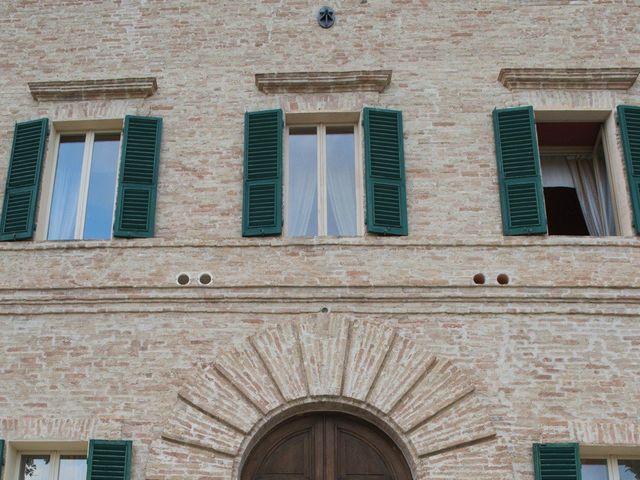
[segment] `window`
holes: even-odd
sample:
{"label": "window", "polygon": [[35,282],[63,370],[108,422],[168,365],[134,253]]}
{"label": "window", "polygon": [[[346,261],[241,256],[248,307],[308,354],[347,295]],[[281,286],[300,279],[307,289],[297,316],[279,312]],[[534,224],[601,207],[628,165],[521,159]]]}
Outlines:
{"label": "window", "polygon": [[73,239],[96,240],[111,239],[112,231],[120,147],[120,132],[98,132],[90,131],[78,134],[60,134],[57,143],[57,150],[54,179],[51,198],[47,234],[47,240],[69,240]]}
{"label": "window", "polygon": [[582,458],[581,461],[582,480],[640,480],[640,457],[634,457],[615,456],[611,455],[604,458]]}
{"label": "window", "polygon": [[408,229],[404,158],[402,111],[366,107],[360,112],[295,113],[285,116],[281,109],[245,112],[244,176],[243,197],[242,234],[246,237],[276,235],[284,233],[289,236],[346,236],[361,235],[365,224],[367,233],[386,235],[408,235]]}
{"label": "window", "polygon": [[[535,111],[529,106],[494,110],[493,116],[504,235],[547,234],[551,235],[598,236],[630,235],[632,210],[627,200],[622,157],[617,148],[615,118],[611,111]],[[620,120],[622,137],[634,128],[632,122]],[[630,174],[629,179],[632,195],[635,190],[635,177]],[[632,152],[626,157],[628,166],[633,165]]]}
{"label": "window", "polygon": [[358,205],[361,194],[360,170],[356,148],[357,142],[356,125],[331,125],[322,123],[310,126],[289,126],[287,130],[287,148],[288,156],[285,169],[287,181],[285,185],[286,233],[292,237],[335,236],[355,236],[359,234],[359,209]]}
{"label": "window", "polygon": [[[61,121],[50,123],[46,118],[16,123],[0,223],[0,241],[28,240],[34,237],[38,240],[107,239],[113,237],[152,237],[154,232],[156,195],[162,126],[162,119],[157,117],[126,116],[124,120]],[[49,138],[49,158],[45,161],[47,138]],[[37,200],[40,196],[42,208],[36,212]]]}
{"label": "window", "polygon": [[606,155],[603,143],[603,124],[595,122],[538,122],[536,126],[541,165],[545,208],[549,235],[606,236],[611,236],[617,233],[612,201]]}
{"label": "window", "polygon": [[18,476],[18,480],[85,480],[87,469],[87,458],[85,454],[72,454],[55,452],[37,453],[29,453],[20,453]]}

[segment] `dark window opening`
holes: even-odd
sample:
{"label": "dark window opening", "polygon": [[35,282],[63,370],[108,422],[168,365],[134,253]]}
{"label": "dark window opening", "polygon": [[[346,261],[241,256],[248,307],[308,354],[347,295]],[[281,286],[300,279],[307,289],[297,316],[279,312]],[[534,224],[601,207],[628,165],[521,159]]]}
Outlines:
{"label": "dark window opening", "polygon": [[589,122],[581,123],[575,122],[553,123],[536,123],[540,156],[546,215],[549,235],[602,236],[616,235],[616,230],[603,141],[602,124]]}

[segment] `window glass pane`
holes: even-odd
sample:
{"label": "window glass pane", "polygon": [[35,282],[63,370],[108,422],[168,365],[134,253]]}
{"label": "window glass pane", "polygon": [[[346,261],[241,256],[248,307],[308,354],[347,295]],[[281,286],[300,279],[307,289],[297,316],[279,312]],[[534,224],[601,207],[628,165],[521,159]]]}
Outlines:
{"label": "window glass pane", "polygon": [[609,479],[606,459],[581,459],[582,467],[582,480],[607,480]]}
{"label": "window glass pane", "polygon": [[622,459],[618,459],[618,468],[619,472],[620,480],[640,480],[640,459],[628,460]]}
{"label": "window glass pane", "polygon": [[326,153],[327,201],[327,234],[334,236],[355,236],[357,232],[355,178],[355,155],[354,132],[353,126],[346,127],[326,127]]}
{"label": "window glass pane", "polygon": [[311,128],[291,128],[289,133],[288,196],[287,203],[288,207],[287,230],[289,236],[318,236],[317,175],[317,136],[315,127]]}
{"label": "window glass pane", "polygon": [[85,456],[62,455],[60,459],[60,464],[58,480],[85,480],[86,478],[87,465]]}
{"label": "window glass pane", "polygon": [[21,458],[20,475],[19,480],[49,480],[50,456],[46,455],[22,455]]}
{"label": "window glass pane", "polygon": [[73,239],[75,235],[76,220],[85,141],[85,135],[62,135],[60,139],[49,221],[48,234],[48,240],[60,240]]}
{"label": "window glass pane", "polygon": [[116,186],[117,167],[120,139],[120,133],[116,134],[96,134],[93,148],[86,209],[83,238],[89,240],[110,239],[112,234],[113,215]]}

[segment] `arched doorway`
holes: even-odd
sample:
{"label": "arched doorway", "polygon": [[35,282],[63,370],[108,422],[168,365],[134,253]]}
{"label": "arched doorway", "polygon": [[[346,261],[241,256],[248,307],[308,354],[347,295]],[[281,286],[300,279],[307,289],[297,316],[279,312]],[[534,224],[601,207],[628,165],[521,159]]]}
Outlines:
{"label": "arched doorway", "polygon": [[382,431],[369,423],[350,415],[332,412],[322,412],[293,417],[278,425],[267,433],[255,446],[248,456],[241,474],[241,480],[335,480],[348,478],[352,480],[411,480],[410,470],[401,452],[391,439]]}

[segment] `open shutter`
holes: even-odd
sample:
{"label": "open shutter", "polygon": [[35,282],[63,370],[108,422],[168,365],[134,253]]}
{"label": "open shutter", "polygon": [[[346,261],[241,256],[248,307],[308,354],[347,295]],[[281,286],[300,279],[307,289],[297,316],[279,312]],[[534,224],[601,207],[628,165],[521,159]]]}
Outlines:
{"label": "open shutter", "polygon": [[404,161],[402,112],[391,110],[365,108],[363,117],[365,153],[366,187],[366,219],[368,232],[391,235],[407,235],[408,231]]}
{"label": "open shutter", "polygon": [[581,467],[579,449],[579,444],[575,443],[558,443],[556,444],[534,444],[533,449],[535,480],[581,480]]}
{"label": "open shutter", "polygon": [[3,439],[0,439],[0,478],[2,478],[2,474],[4,465],[5,465],[4,456],[4,443],[5,443]]}
{"label": "open shutter", "polygon": [[636,106],[619,105],[617,109],[622,142],[626,165],[627,174],[632,201],[634,226],[637,233],[640,233],[640,107]]}
{"label": "open shutter", "polygon": [[540,169],[540,162],[535,127],[533,107],[520,107],[494,110],[493,117],[501,203],[504,235],[543,234],[547,232],[547,224],[544,206],[544,200]]}
{"label": "open shutter", "polygon": [[125,116],[120,163],[118,192],[114,225],[114,237],[152,237],[154,232],[156,199],[162,126],[162,119],[154,117]]}
{"label": "open shutter", "polygon": [[282,164],[283,150],[282,146],[283,128],[283,113],[281,109],[251,112],[245,112],[243,211],[242,235],[246,237],[253,236],[280,235],[282,230]]}
{"label": "open shutter", "polygon": [[48,129],[48,118],[18,123],[15,125],[12,149],[6,183],[2,214],[0,221],[0,240],[19,240],[32,238],[35,225],[35,216],[40,183],[41,171],[45,152]]}
{"label": "open shutter", "polygon": [[130,480],[130,475],[132,451],[132,441],[98,440],[90,440],[88,457],[87,462],[87,480]]}

